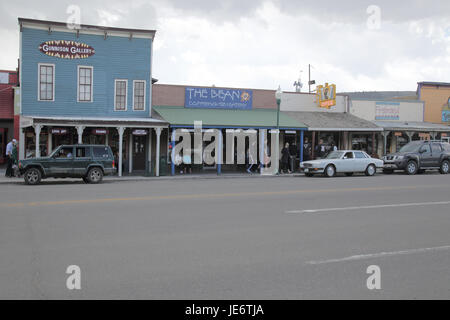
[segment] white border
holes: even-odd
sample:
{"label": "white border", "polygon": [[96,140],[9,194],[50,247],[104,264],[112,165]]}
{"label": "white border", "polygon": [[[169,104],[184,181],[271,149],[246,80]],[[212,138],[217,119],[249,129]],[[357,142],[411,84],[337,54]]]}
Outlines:
{"label": "white border", "polygon": [[[147,91],[146,84],[146,80],[133,80],[133,97],[132,101],[133,111],[139,112],[146,111],[146,89]],[[142,109],[135,109],[135,100],[134,102],[135,94],[135,83],[137,82],[143,82],[144,84],[144,108]]]}
{"label": "white border", "polygon": [[[93,95],[94,78],[94,67],[92,66],[81,65],[77,65],[77,102],[80,103],[93,103],[94,99],[93,100],[94,94]],[[79,93],[80,84],[79,82],[80,78],[79,74],[80,68],[92,69],[91,70],[91,99],[88,101],[83,100],[82,102],[80,99]]]}
{"label": "white border", "polygon": [[[37,99],[38,101],[47,102],[54,102],[55,100],[55,75],[56,71],[55,64],[47,63],[38,63],[38,86]],[[52,66],[53,68],[53,88],[52,100],[42,100],[40,96],[40,67],[42,66]]]}
{"label": "white border", "polygon": [[[128,79],[115,79],[114,82],[114,111],[117,112],[122,112],[127,111],[128,103]],[[125,101],[125,109],[123,110],[117,110],[116,107],[116,83],[119,81],[125,81],[126,83],[125,94],[126,92]]]}

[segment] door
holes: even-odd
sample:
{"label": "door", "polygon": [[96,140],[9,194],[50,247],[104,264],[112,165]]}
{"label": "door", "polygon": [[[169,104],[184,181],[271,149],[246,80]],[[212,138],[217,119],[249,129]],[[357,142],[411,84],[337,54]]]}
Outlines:
{"label": "door", "polygon": [[79,176],[81,176],[85,174],[88,166],[91,161],[91,147],[84,146],[82,147],[75,147],[75,156],[73,160],[73,174]]}
{"label": "door", "polygon": [[354,153],[352,152],[346,152],[341,161],[342,161],[342,166],[341,164],[342,169],[341,172],[352,172],[356,171],[355,168],[355,162]]}
{"label": "door", "polygon": [[426,168],[432,166],[432,155],[429,143],[421,147],[419,151],[420,155],[420,167],[424,167]]}
{"label": "door", "polygon": [[436,167],[440,166],[440,157],[442,153],[441,145],[438,143],[433,143],[432,146],[432,154],[430,162],[430,166]]}
{"label": "door", "polygon": [[147,150],[146,146],[146,142],[147,136],[145,135],[140,136],[134,134],[133,139],[133,171],[136,170],[145,170],[146,150]]}
{"label": "door", "polygon": [[51,175],[56,176],[63,176],[72,175],[73,173],[74,147],[62,147],[49,159],[48,166],[48,170]]}
{"label": "door", "polygon": [[370,159],[366,157],[366,156],[363,152],[359,151],[355,151],[354,153],[355,157],[355,171],[361,172],[365,171],[368,165],[369,165]]}

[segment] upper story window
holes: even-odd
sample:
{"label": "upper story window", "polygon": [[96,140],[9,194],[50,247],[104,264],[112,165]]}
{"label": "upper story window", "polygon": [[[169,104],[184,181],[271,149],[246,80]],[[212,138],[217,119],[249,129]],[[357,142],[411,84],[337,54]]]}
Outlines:
{"label": "upper story window", "polygon": [[114,107],[116,111],[126,111],[127,107],[127,85],[128,81],[126,80],[115,80],[115,92]]}
{"label": "upper story window", "polygon": [[133,110],[140,111],[144,111],[145,109],[145,92],[146,82],[143,80],[134,80],[133,83]]}
{"label": "upper story window", "polygon": [[78,66],[78,102],[92,102],[93,100],[93,67],[85,66]]}
{"label": "upper story window", "polygon": [[38,94],[38,101],[54,101],[55,70],[55,66],[52,64],[38,64],[39,71]]}

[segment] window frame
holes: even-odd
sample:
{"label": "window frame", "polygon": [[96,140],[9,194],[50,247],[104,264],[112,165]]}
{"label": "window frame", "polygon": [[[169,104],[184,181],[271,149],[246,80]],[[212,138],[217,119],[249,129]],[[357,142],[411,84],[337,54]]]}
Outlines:
{"label": "window frame", "polygon": [[[115,79],[114,82],[114,111],[121,112],[127,111],[128,107],[127,101],[128,99],[128,79]],[[117,91],[117,82],[121,82],[124,81],[125,83],[125,105],[124,109],[117,109],[116,105]]]}
{"label": "window frame", "polygon": [[[38,86],[37,99],[38,101],[47,102],[54,102],[55,100],[55,77],[56,69],[55,64],[47,63],[38,63],[38,74],[37,72],[38,80]],[[41,96],[41,67],[43,66],[48,67],[52,67],[53,71],[52,76],[52,99],[42,99]]]}
{"label": "window frame", "polygon": [[[147,110],[146,109],[146,80],[133,80],[133,102],[132,100],[133,106],[133,111],[139,111],[139,112]],[[141,82],[144,84],[143,93],[144,93],[143,98],[143,109],[136,109],[135,102],[135,84],[139,82]]]}
{"label": "window frame", "polygon": [[[77,68],[77,102],[82,103],[92,103],[94,99],[93,98],[93,83],[94,81],[93,77],[94,67],[92,66],[78,65]],[[80,100],[80,69],[83,69],[89,69],[91,70],[91,74],[90,93],[90,100]]]}

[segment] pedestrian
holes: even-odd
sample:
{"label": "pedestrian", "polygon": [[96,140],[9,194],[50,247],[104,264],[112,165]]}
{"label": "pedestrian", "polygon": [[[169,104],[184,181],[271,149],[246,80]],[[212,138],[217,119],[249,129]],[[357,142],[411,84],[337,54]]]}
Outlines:
{"label": "pedestrian", "polygon": [[191,155],[189,154],[184,154],[182,159],[183,159],[184,168],[184,172],[186,175],[189,171],[190,175],[192,172],[192,166]]}
{"label": "pedestrian", "polygon": [[12,155],[13,151],[13,147],[16,145],[17,141],[16,139],[12,139],[7,145],[6,150],[7,163],[7,167],[5,175],[7,177],[12,177],[13,175],[13,168],[12,170],[13,163],[13,159]]}
{"label": "pedestrian", "polygon": [[283,174],[286,170],[290,173],[291,173],[289,169],[289,160],[290,156],[289,151],[289,143],[286,143],[284,147],[281,152],[281,171]]}
{"label": "pedestrian", "polygon": [[11,154],[12,162],[12,175],[15,177],[19,176],[18,163],[18,156],[17,143],[14,143],[13,145],[13,149]]}
{"label": "pedestrian", "polygon": [[303,161],[309,161],[311,158],[311,151],[309,141],[306,137],[303,146]]}
{"label": "pedestrian", "polygon": [[317,159],[321,159],[325,156],[326,150],[325,146],[323,142],[323,139],[320,139],[318,144],[315,149],[315,152],[317,156]]}
{"label": "pedestrian", "polygon": [[295,142],[293,142],[293,143],[289,145],[289,166],[291,173],[294,172],[295,163],[296,159],[297,152],[298,152]]}
{"label": "pedestrian", "polygon": [[249,174],[253,173],[252,169],[254,165],[258,164],[257,163],[257,159],[254,159],[254,157],[253,152],[249,149],[247,151],[247,156],[248,166],[246,170]]}

